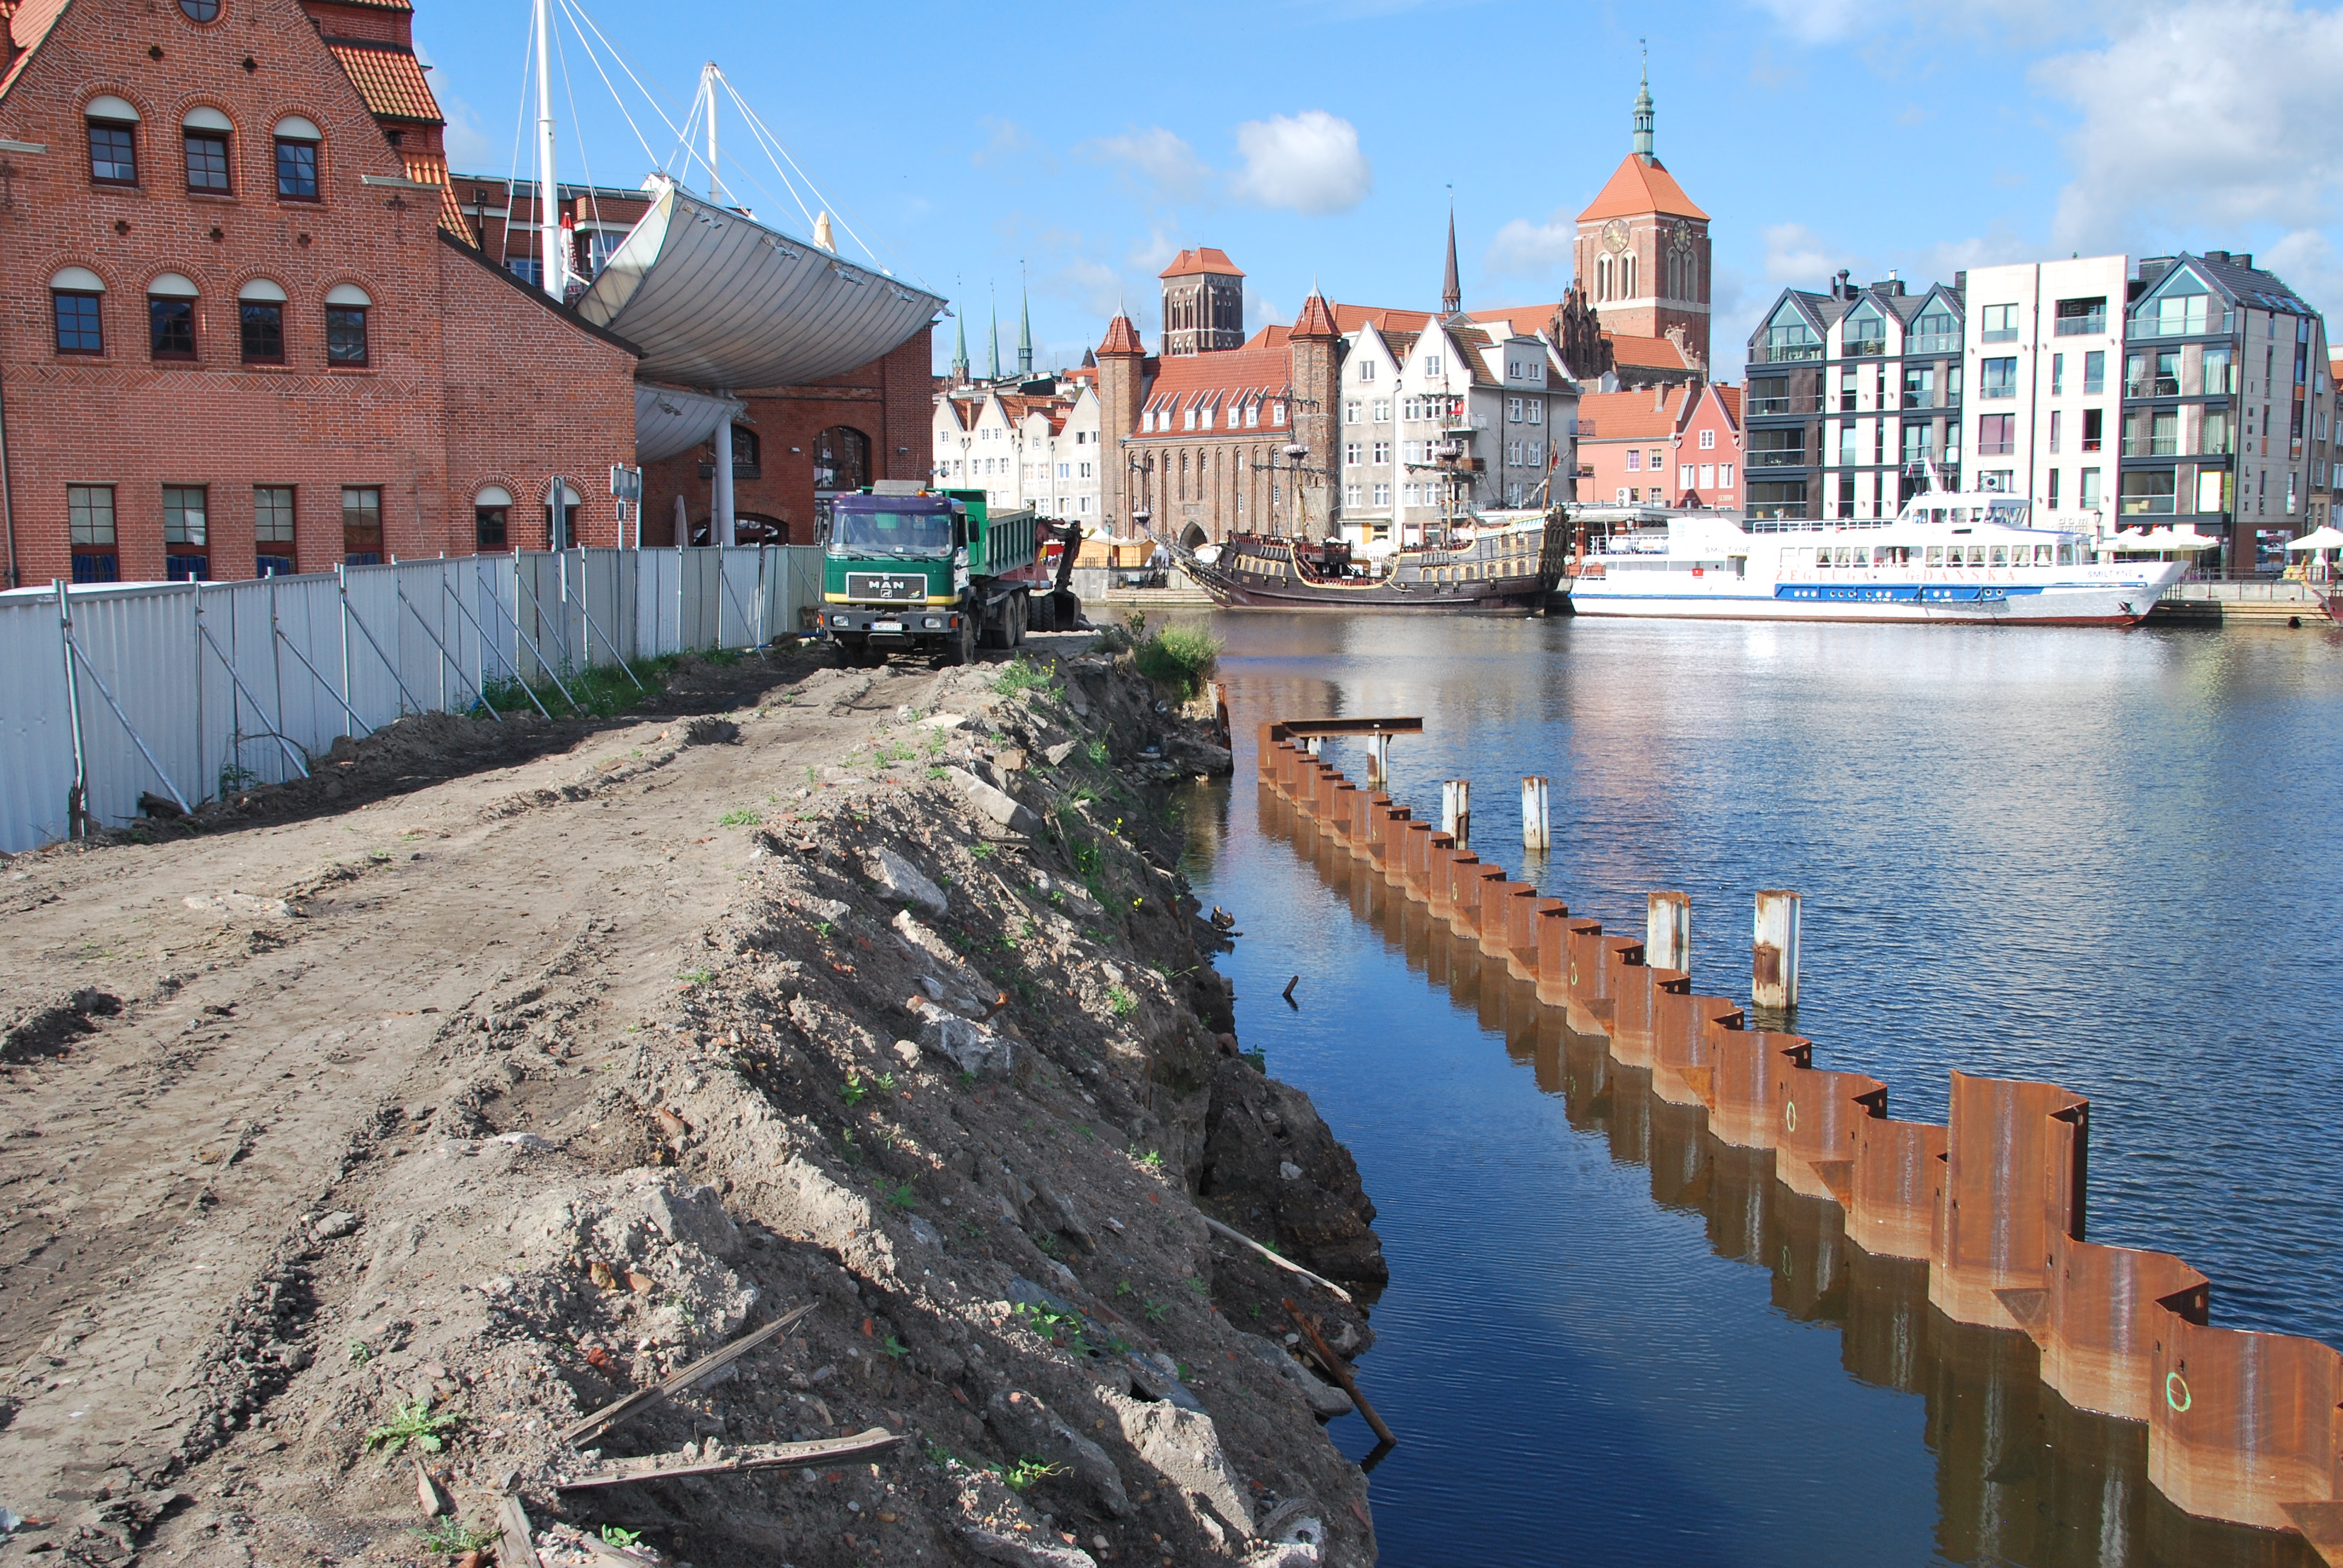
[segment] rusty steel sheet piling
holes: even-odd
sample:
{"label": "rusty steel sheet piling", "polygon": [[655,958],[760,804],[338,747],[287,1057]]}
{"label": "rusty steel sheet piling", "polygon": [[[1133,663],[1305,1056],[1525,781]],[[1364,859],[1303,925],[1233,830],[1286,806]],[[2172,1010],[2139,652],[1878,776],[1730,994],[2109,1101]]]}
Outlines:
{"label": "rusty steel sheet piling", "polygon": [[[1689,897],[1677,891],[1651,894],[1643,939],[1614,936],[1469,850],[1469,785],[1445,786],[1440,829],[1383,794],[1391,735],[1422,731],[1417,719],[1352,719],[1262,724],[1259,782],[1289,803],[1296,839],[1310,824],[1313,863],[1370,920],[1380,899],[1410,958],[1491,1028],[1544,1034],[1547,1024],[1517,1017],[1524,1004],[1565,1026],[1554,1057],[1568,1076],[1603,1084],[1614,1063],[1650,1070],[1650,1087],[1609,1127],[1615,1154],[1650,1165],[1654,1195],[1668,1202],[1706,1182],[1761,1182],[1769,1149],[1772,1180],[1795,1195],[1718,1210],[1769,1215],[1755,1244],[1785,1261],[1776,1271],[1776,1306],[1807,1319],[1883,1270],[1926,1270],[1926,1332],[1969,1337],[2009,1375],[2056,1391],[2067,1408],[2146,1422],[2147,1478],[2185,1513],[2300,1534],[2336,1568],[2343,1568],[2343,1353],[2315,1340],[2210,1326],[2211,1283],[2177,1255],[2085,1240],[2089,1101],[2056,1084],[1953,1074],[1948,1126],[1889,1118],[1887,1086],[1868,1075],[1816,1069],[1811,1040],[1758,1026],[1792,1016],[1798,1000],[1801,896],[1782,889],[1756,894],[1749,1007],[1691,991]],[[1370,786],[1355,786],[1315,753],[1328,735],[1368,738]],[[1524,849],[1545,834],[1544,780],[1523,779]],[[2026,1364],[2006,1354],[2007,1331],[2025,1332],[2036,1348]],[[1877,1358],[1849,1332],[1849,1365]],[[1891,1367],[1873,1380],[1903,1387]]]}

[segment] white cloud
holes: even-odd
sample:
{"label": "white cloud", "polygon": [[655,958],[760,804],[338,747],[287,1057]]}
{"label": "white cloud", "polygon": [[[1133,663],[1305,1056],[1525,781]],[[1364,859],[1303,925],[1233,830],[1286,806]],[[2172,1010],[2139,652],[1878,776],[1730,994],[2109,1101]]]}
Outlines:
{"label": "white cloud", "polygon": [[436,62],[420,42],[414,45],[417,64],[423,67],[446,122],[443,136],[443,146],[452,170],[484,169],[491,166],[496,157],[491,142],[468,103],[447,90],[437,77]]}
{"label": "white cloud", "polygon": [[1373,166],[1360,149],[1356,128],[1347,120],[1316,109],[1240,124],[1234,135],[1245,166],[1232,175],[1230,186],[1239,199],[1265,207],[1287,208],[1306,215],[1336,214],[1357,206],[1373,190]]}
{"label": "white cloud", "polygon": [[1826,248],[1824,239],[1805,225],[1793,222],[1769,226],[1762,231],[1765,245],[1764,276],[1768,284],[1817,290],[1836,270],[1833,261],[1840,259]]}
{"label": "white cloud", "polygon": [[1150,189],[1161,200],[1175,203],[1191,201],[1205,188],[1213,173],[1183,139],[1165,127],[1152,126],[1085,143],[1077,150],[1081,156],[1118,167]]}
{"label": "white cloud", "polygon": [[1567,276],[1573,268],[1576,226],[1570,214],[1559,209],[1539,223],[1517,217],[1501,226],[1484,256],[1483,267],[1490,276],[1539,278],[1560,273]]}
{"label": "white cloud", "polygon": [[986,144],[970,156],[971,164],[980,166],[1005,163],[1039,150],[1039,145],[1031,134],[1014,121],[988,116],[978,122],[988,133]]}
{"label": "white cloud", "polygon": [[1243,289],[1245,319],[1249,333],[1266,325],[1290,325],[1292,318],[1292,313],[1282,308],[1267,296],[1258,291],[1248,279]]}
{"label": "white cloud", "polygon": [[1174,259],[1182,247],[1163,226],[1151,226],[1147,239],[1133,247],[1127,256],[1129,265],[1142,271],[1151,278]]}
{"label": "white cloud", "polygon": [[2257,255],[2256,264],[2278,274],[2311,305],[2331,317],[2338,305],[2343,305],[2343,259],[2327,235],[2316,229],[2301,229],[2288,234]]}
{"label": "white cloud", "polygon": [[1103,321],[1111,317],[1122,297],[1123,284],[1121,274],[1103,263],[1086,257],[1074,257],[1040,281],[1044,293],[1075,301],[1088,314]]}
{"label": "white cloud", "polygon": [[2332,109],[2333,83],[2343,74],[2343,14],[2301,9],[2282,0],[2196,0],[2132,19],[2106,47],[2072,53],[2036,66],[2036,80],[2078,109],[2082,122],[2067,143],[2076,176],[2061,194],[2053,230],[2057,249],[2130,249],[2143,225],[2171,234],[2261,223],[2301,230],[2326,221],[2343,167],[2343,129]]}

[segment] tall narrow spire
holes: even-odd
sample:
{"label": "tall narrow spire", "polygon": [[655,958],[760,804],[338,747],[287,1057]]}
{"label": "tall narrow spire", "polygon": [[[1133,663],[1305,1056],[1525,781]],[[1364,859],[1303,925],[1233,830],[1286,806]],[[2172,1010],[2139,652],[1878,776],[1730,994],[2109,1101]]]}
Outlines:
{"label": "tall narrow spire", "polygon": [[1453,203],[1449,217],[1443,292],[1443,312],[1444,316],[1454,316],[1461,311],[1461,291],[1457,256]]}
{"label": "tall narrow spire", "polygon": [[1018,351],[1018,370],[1021,378],[1030,377],[1032,374],[1033,354],[1030,318],[1030,294],[1022,281],[1022,270],[1021,266],[1021,316]]}
{"label": "tall narrow spire", "polygon": [[997,295],[989,289],[990,377],[997,382],[1001,375],[999,329],[997,307]]}
{"label": "tall narrow spire", "polygon": [[1634,106],[1633,150],[1635,155],[1646,158],[1654,156],[1654,111],[1648,81],[1648,50],[1645,46],[1643,76]]}
{"label": "tall narrow spire", "polygon": [[965,327],[965,312],[964,308],[954,313],[956,332],[955,350],[950,364],[953,383],[958,386],[965,386],[969,379],[969,363]]}

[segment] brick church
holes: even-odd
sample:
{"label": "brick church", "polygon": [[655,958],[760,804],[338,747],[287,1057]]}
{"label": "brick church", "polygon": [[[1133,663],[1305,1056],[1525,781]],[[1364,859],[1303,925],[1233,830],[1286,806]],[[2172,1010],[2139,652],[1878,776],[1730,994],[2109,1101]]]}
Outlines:
{"label": "brick church", "polygon": [[1608,337],[1624,382],[1637,381],[1634,367],[1694,368],[1704,376],[1711,361],[1712,267],[1708,215],[1687,196],[1654,152],[1654,107],[1645,75],[1634,107],[1632,150],[1577,219],[1574,252],[1575,285]]}

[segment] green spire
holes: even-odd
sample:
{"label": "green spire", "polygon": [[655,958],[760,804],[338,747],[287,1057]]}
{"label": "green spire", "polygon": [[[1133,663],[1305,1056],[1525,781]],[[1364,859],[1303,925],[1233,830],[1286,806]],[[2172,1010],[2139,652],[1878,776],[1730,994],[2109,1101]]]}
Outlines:
{"label": "green spire", "polygon": [[950,367],[956,382],[964,384],[968,380],[969,362],[966,340],[964,313],[955,313],[956,335],[955,349]]}
{"label": "green spire", "polygon": [[1030,319],[1030,297],[1021,280],[1021,317],[1018,348],[1018,368],[1021,378],[1030,377],[1032,372],[1033,354]]}
{"label": "green spire", "polygon": [[998,380],[1001,374],[997,306],[997,297],[989,292],[990,341],[990,374],[991,379]]}
{"label": "green spire", "polygon": [[1634,116],[1634,154],[1648,158],[1654,155],[1654,111],[1648,81],[1648,51],[1646,47],[1641,85],[1636,98]]}

